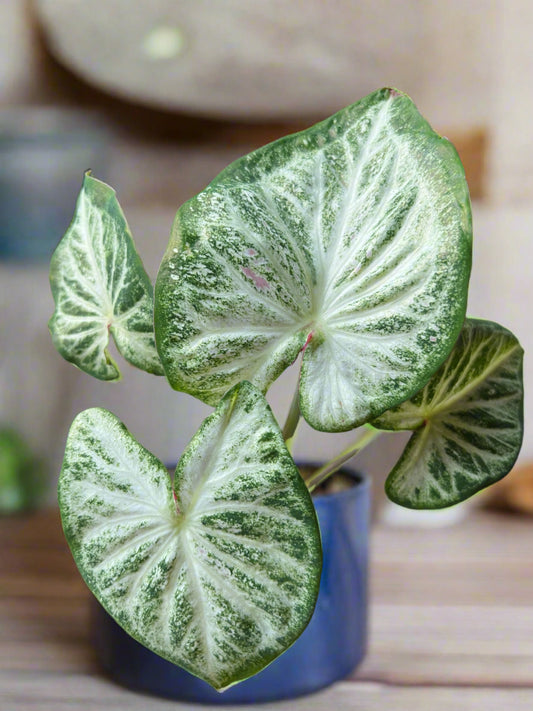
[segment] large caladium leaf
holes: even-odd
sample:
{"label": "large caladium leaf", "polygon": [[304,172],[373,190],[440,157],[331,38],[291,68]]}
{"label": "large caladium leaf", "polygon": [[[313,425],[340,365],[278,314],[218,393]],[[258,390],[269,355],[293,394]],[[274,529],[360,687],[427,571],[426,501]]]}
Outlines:
{"label": "large caladium leaf", "polygon": [[153,288],[136,251],[128,226],[113,189],[104,183],[92,177],[88,171],[85,176],[72,223],[55,251],[51,261],[50,280],[56,308],[49,325],[54,344],[63,357],[84,371],[102,380],[119,380],[120,373],[107,348],[111,331],[119,351],[128,362],[148,372],[161,375],[163,371],[155,346],[153,331]]}
{"label": "large caladium leaf", "polygon": [[164,465],[137,443],[113,414],[101,409],[86,410],[75,419],[68,440],[58,493],[65,533],[83,578],[109,613],[134,637],[155,652],[222,689],[257,672],[287,648],[305,628],[314,610],[321,572],[321,542],[315,511],[309,494],[285,446],[279,428],[262,394],[246,382],[230,391],[189,444],[176,470],[174,490]]}
{"label": "large caladium leaf", "polygon": [[497,324],[487,321],[468,319],[450,356],[424,388],[410,400],[383,415],[373,423],[379,428],[397,430],[415,430],[404,452],[386,481],[386,491],[393,501],[410,508],[442,508],[459,502],[507,475],[518,455],[523,437],[523,418],[522,349],[513,334]]}
{"label": "large caladium leaf", "polygon": [[231,164],[205,190],[180,208],[156,284],[155,330],[158,349],[170,384],[213,404],[236,382],[246,378],[264,390],[304,350],[300,387],[301,409],[308,422],[317,429],[332,431],[346,430],[369,420],[418,391],[448,355],[463,323],[471,256],[471,213],[463,168],[451,143],[434,133],[407,96],[387,89],[375,93],[304,132],[281,139]]}

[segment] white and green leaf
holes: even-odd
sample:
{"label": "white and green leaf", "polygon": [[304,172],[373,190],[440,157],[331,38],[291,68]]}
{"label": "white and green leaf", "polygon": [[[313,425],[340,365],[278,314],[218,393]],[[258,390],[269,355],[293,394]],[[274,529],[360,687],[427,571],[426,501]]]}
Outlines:
{"label": "white and green leaf", "polygon": [[365,422],[414,394],[447,357],[463,323],[471,258],[471,213],[467,187],[461,163],[451,143],[434,133],[407,96],[388,89],[374,93],[304,132],[280,140],[234,162],[203,191],[178,210],[171,239],[156,281],[155,331],[159,353],[171,385],[213,404],[236,382],[247,378],[265,392],[274,379],[304,350],[300,389],[302,414],[314,428],[331,431],[345,430]]}
{"label": "white and green leaf", "polygon": [[85,175],[72,223],[55,251],[51,262],[50,281],[55,304],[55,310],[49,325],[55,347],[64,358],[86,372],[101,380],[119,380],[120,373],[108,350],[109,332],[113,335],[118,350],[128,362],[151,373],[161,375],[163,371],[155,346],[153,330],[153,288],[136,251],[128,226],[113,189],[104,183],[92,177],[88,171]]}
{"label": "white and green leaf", "polygon": [[76,418],[69,435],[59,487],[61,513],[66,536],[82,576],[101,603],[125,630],[151,650],[222,689],[259,671],[292,644],[306,626],[314,609],[321,573],[321,541],[315,511],[310,496],[284,444],[279,428],[262,394],[249,383],[242,383],[230,391],[194,437],[178,464],[173,488],[165,466],[135,441],[123,425],[110,413],[101,409],[86,410]]}
{"label": "white and green leaf", "polygon": [[468,319],[450,356],[422,390],[410,400],[379,417],[373,424],[382,429],[415,430],[400,459],[388,477],[386,484],[387,495],[395,502],[410,508],[439,508],[456,504],[505,476],[510,470],[518,456],[523,436],[523,394],[522,369],[523,351],[514,335],[499,325],[488,321]]}

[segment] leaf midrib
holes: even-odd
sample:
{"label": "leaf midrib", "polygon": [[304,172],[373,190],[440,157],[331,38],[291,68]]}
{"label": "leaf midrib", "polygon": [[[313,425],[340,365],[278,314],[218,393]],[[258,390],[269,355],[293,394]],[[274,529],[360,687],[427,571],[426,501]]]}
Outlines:
{"label": "leaf midrib", "polygon": [[[328,266],[325,273],[323,296],[322,301],[324,301],[330,289],[332,265],[336,265],[338,254],[346,227],[346,223],[350,214],[350,208],[354,200],[354,195],[359,184],[365,163],[370,154],[371,149],[389,113],[392,102],[390,97],[378,112],[371,129],[364,143],[363,148],[357,159],[357,169],[353,171],[353,155],[351,149],[347,151],[351,164],[353,174],[343,202],[342,210],[333,227],[334,234],[328,245],[326,262]],[[317,246],[321,243],[315,234],[315,242]]]}
{"label": "leaf midrib", "polygon": [[440,418],[452,409],[455,404],[465,398],[474,391],[477,387],[491,376],[505,361],[509,360],[514,353],[521,347],[517,344],[513,346],[501,356],[491,361],[490,366],[482,371],[480,375],[473,379],[457,393],[441,401],[441,403],[431,409],[430,411],[422,412],[422,416],[428,420],[432,420],[438,417]]}
{"label": "leaf midrib", "polygon": [[[87,203],[88,197],[84,190],[84,195],[82,203],[83,207],[83,216],[84,220],[83,225],[84,242],[86,243],[87,251],[92,267],[100,282],[102,313],[111,319],[113,315],[113,304],[112,297],[106,287],[106,281],[99,265],[97,261],[93,242],[91,238],[91,232],[89,224],[89,212]],[[99,223],[100,233],[102,234],[104,230],[104,221],[101,214],[97,212]]]}
{"label": "leaf midrib", "polygon": [[204,493],[205,483],[213,470],[219,456],[227,430],[230,424],[231,418],[237,399],[237,393],[235,393],[224,415],[224,421],[217,435],[216,441],[208,455],[203,471],[197,480],[186,510],[183,513],[183,520],[193,521],[195,517],[195,510]]}

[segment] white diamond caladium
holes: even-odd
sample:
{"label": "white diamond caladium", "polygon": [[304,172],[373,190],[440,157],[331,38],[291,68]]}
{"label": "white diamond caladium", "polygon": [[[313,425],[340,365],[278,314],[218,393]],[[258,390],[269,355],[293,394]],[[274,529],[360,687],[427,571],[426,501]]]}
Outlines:
{"label": "white diamond caladium", "polygon": [[383,415],[373,423],[383,429],[414,431],[401,458],[388,477],[385,490],[393,501],[411,508],[441,508],[460,502],[506,475],[518,457],[523,435],[523,400],[522,367],[523,351],[514,335],[504,328],[489,321],[467,319],[459,338],[449,357],[428,383],[415,397]]}
{"label": "white diamond caladium", "polygon": [[319,529],[312,500],[285,446],[277,424],[262,394],[246,381],[229,391],[212,415],[206,419],[184,453],[177,467],[173,487],[165,466],[139,444],[113,415],[102,409],[86,410],[75,419],[69,435],[58,489],[64,530],[77,564],[87,584],[109,613],[135,638],[155,652],[222,689],[256,673],[286,649],[306,627],[314,609],[321,573],[321,546]]}
{"label": "white diamond caladium", "polygon": [[55,311],[49,324],[54,344],[63,357],[84,371],[102,380],[119,380],[121,374],[108,351],[109,331],[113,335],[118,350],[128,362],[150,373],[162,375],[163,371],[155,346],[153,330],[153,288],[136,251],[127,223],[112,188],[86,173],[72,223],[55,251],[51,262],[50,281],[55,303]]}
{"label": "white diamond caladium", "polygon": [[468,191],[461,163],[452,144],[432,131],[408,97],[387,88],[370,95],[314,127],[264,147],[230,165],[205,190],[178,209],[170,242],[156,281],[155,328],[158,350],[170,384],[213,405],[230,387],[245,378],[264,390],[304,350],[300,384],[300,406],[305,419],[318,430],[345,431],[381,414],[418,391],[449,354],[464,321],[471,256],[471,217]]}

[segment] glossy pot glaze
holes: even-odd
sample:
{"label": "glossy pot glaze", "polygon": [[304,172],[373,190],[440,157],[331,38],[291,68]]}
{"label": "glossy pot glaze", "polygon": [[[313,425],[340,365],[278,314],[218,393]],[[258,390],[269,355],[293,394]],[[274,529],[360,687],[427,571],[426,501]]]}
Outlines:
{"label": "glossy pot glaze", "polygon": [[314,500],[321,529],[324,556],[321,583],[316,609],[309,625],[293,646],[260,673],[222,693],[217,692],[205,682],[156,655],[127,635],[96,601],[93,611],[93,631],[95,644],[102,666],[115,680],[129,688],[182,701],[215,704],[258,703],[296,697],[313,692],[349,675],[361,661],[365,653],[367,640],[367,587],[370,486],[367,478],[350,472],[354,483],[350,488],[337,493],[316,496]]}

